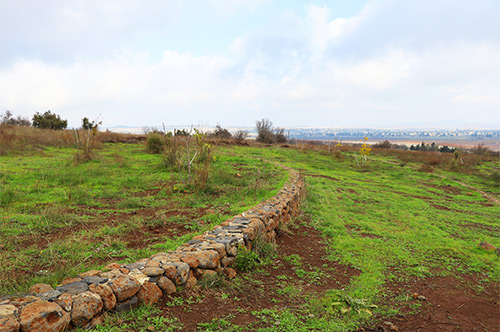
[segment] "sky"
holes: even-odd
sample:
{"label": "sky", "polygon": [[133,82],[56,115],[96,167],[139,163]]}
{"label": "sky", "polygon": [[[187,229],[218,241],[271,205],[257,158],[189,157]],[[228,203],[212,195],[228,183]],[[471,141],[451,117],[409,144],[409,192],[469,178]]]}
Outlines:
{"label": "sky", "polygon": [[135,127],[168,125],[235,126],[253,127],[256,121],[265,118],[282,127],[356,127],[389,128],[419,126],[500,129],[500,0],[323,0],[43,0],[0,0],[0,113],[9,110],[14,114],[31,118],[34,113],[50,110],[68,121],[70,127],[78,127],[83,117],[102,120],[104,127],[123,126]]}

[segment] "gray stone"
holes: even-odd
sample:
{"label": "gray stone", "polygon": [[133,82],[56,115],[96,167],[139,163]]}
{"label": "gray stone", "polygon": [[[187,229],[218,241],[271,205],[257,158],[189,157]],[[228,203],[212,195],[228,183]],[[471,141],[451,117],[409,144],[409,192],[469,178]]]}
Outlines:
{"label": "gray stone", "polygon": [[126,268],[131,271],[135,269],[141,270],[142,269],[145,267],[145,263],[141,263],[137,262],[136,263],[132,263],[125,265],[125,269]]}
{"label": "gray stone", "polygon": [[125,301],[118,303],[117,304],[114,309],[114,311],[118,312],[129,311],[138,307],[139,303],[139,300],[137,296],[133,296]]}
{"label": "gray stone", "polygon": [[84,277],[83,280],[85,282],[89,285],[92,284],[101,284],[105,283],[109,280],[108,278],[104,278],[97,276],[86,276],[88,277]]}
{"label": "gray stone", "polygon": [[84,292],[88,291],[88,285],[87,283],[83,281],[78,281],[80,282],[74,282],[63,285],[56,288],[56,290],[62,293],[68,293],[72,295],[77,295]]}
{"label": "gray stone", "polygon": [[56,300],[62,293],[58,290],[51,290],[53,291],[46,292],[38,295],[38,297],[42,300],[44,300],[52,302]]}

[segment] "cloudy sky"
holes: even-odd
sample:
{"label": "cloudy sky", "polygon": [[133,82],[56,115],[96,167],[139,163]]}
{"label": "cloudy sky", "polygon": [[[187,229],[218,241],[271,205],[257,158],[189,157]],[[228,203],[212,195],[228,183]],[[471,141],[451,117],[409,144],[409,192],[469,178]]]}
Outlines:
{"label": "cloudy sky", "polygon": [[104,126],[195,125],[253,126],[256,120],[267,117],[278,126],[353,127],[401,127],[424,123],[437,127],[500,127],[500,1],[494,0],[235,0],[0,0],[0,113],[9,109],[16,115],[31,116],[36,112],[50,110],[69,120],[69,126],[79,126],[83,116],[93,119],[101,114]]}

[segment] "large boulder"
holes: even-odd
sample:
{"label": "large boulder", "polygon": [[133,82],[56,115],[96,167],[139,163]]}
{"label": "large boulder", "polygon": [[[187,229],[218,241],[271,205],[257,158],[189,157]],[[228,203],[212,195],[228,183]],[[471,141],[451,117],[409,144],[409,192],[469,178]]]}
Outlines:
{"label": "large boulder", "polygon": [[40,332],[54,332],[65,331],[71,320],[70,315],[66,312],[56,303],[41,300],[30,303],[21,310],[20,321],[21,331]]}

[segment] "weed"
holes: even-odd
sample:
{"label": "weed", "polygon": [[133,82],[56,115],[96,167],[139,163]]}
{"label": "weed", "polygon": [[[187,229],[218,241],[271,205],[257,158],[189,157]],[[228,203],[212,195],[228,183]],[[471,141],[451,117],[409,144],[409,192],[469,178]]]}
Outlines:
{"label": "weed", "polygon": [[238,255],[236,256],[235,263],[236,268],[240,271],[243,272],[249,271],[255,268],[259,263],[259,257],[257,253],[249,249],[248,249],[244,246],[239,246],[238,249]]}

